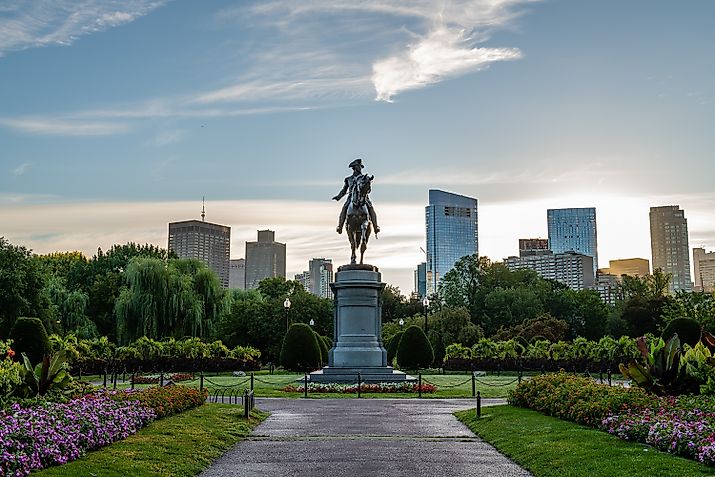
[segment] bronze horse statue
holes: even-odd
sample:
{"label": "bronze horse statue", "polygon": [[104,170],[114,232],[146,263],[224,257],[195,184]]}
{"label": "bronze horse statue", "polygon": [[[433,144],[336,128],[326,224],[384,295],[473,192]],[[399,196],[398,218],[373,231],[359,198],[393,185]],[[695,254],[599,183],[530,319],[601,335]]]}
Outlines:
{"label": "bronze horse statue", "polygon": [[351,248],[351,264],[356,264],[356,248],[360,248],[360,264],[363,264],[363,258],[372,229],[372,225],[369,217],[368,208],[366,203],[368,195],[371,191],[371,186],[374,176],[366,175],[361,175],[356,177],[356,181],[351,190],[350,199],[347,211],[346,229]]}

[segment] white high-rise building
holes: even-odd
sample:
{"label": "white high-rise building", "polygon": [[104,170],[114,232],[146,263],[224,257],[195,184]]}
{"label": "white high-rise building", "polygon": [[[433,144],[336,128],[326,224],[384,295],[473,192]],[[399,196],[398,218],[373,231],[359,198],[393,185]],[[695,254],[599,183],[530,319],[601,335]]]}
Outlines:
{"label": "white high-rise building", "polygon": [[693,260],[695,279],[694,291],[712,293],[715,289],[715,252],[706,252],[704,248],[693,248]]}
{"label": "white high-rise building", "polygon": [[536,271],[541,278],[556,280],[575,290],[594,288],[595,284],[595,276],[593,272],[593,257],[575,252],[565,252],[567,253],[554,254],[532,255],[521,257],[512,256],[504,259],[504,264],[509,270],[528,269]]}

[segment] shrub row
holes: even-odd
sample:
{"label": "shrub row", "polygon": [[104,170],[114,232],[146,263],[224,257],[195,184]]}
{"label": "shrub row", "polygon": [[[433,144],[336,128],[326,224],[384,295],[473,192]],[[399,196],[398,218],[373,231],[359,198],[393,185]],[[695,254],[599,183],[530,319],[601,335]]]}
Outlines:
{"label": "shrub row", "polygon": [[87,360],[77,363],[71,366],[72,375],[85,374],[102,374],[106,372],[150,372],[187,371],[191,372],[206,371],[214,372],[235,371],[255,371],[260,369],[260,363],[256,360],[248,360],[232,358],[196,359],[184,358],[159,357],[154,359],[141,360],[139,359]]}
{"label": "shrub row", "polygon": [[594,427],[599,427],[604,419],[610,415],[628,411],[636,411],[647,408],[657,408],[659,401],[657,397],[647,393],[640,388],[625,388],[600,384],[591,379],[560,372],[536,376],[519,384],[508,396],[508,401],[511,405],[533,409],[548,415]]}
{"label": "shrub row", "polygon": [[506,358],[502,359],[494,358],[470,359],[452,358],[444,362],[443,366],[445,370],[456,371],[533,371],[556,372],[562,369],[568,371],[597,373],[601,372],[605,373],[609,371],[619,372],[618,361],[594,361],[587,358],[581,359],[557,360],[538,358]]}
{"label": "shrub row", "polygon": [[142,390],[129,390],[118,392],[107,392],[110,397],[115,400],[128,402],[137,401],[141,405],[151,409],[155,414],[157,418],[161,418],[173,415],[202,405],[206,400],[208,393],[206,389],[201,390],[184,386],[167,386],[163,387],[153,387]]}

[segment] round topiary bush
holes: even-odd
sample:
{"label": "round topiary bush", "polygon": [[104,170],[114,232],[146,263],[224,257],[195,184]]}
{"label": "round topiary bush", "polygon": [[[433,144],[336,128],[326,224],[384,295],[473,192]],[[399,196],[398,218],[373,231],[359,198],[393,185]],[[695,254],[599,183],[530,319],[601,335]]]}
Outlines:
{"label": "round topiary bush", "polygon": [[681,342],[682,343],[686,343],[691,346],[695,346],[701,339],[701,330],[702,328],[699,322],[690,318],[681,317],[671,321],[662,332],[661,337],[665,340],[671,339],[674,334],[677,334]]}
{"label": "round topiary bush", "polygon": [[422,328],[412,325],[406,329],[399,342],[397,349],[396,357],[398,365],[403,369],[413,369],[426,368],[430,366],[434,360],[434,352],[432,347]]}
{"label": "round topiary bush", "polygon": [[21,353],[25,353],[33,366],[42,361],[43,355],[51,353],[51,347],[46,330],[42,322],[39,318],[29,317],[20,317],[16,321],[9,334],[9,338],[13,340],[12,348],[16,353],[17,358],[20,359]]}
{"label": "round topiary bush", "polygon": [[316,369],[321,366],[321,351],[316,334],[308,324],[302,323],[296,323],[291,325],[284,339],[280,355],[280,360],[281,364],[285,369],[299,371],[306,371]]}
{"label": "round topiary bush", "polygon": [[387,353],[387,362],[388,366],[392,366],[392,363],[397,353],[397,349],[400,341],[404,333],[402,330],[394,335],[389,339],[385,345]]}
{"label": "round topiary bush", "polygon": [[317,339],[321,354],[321,361],[322,365],[326,365],[328,361],[328,355],[329,349],[326,343],[325,337],[320,335],[316,333],[316,339]]}

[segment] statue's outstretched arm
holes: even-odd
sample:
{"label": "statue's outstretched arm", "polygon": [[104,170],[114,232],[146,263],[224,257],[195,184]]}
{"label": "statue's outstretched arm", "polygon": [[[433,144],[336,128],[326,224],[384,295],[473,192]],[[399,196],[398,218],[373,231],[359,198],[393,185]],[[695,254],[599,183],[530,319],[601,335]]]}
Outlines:
{"label": "statue's outstretched arm", "polygon": [[345,179],[343,188],[341,190],[337,195],[332,198],[334,200],[340,200],[347,192],[349,188],[348,182],[347,179]]}

